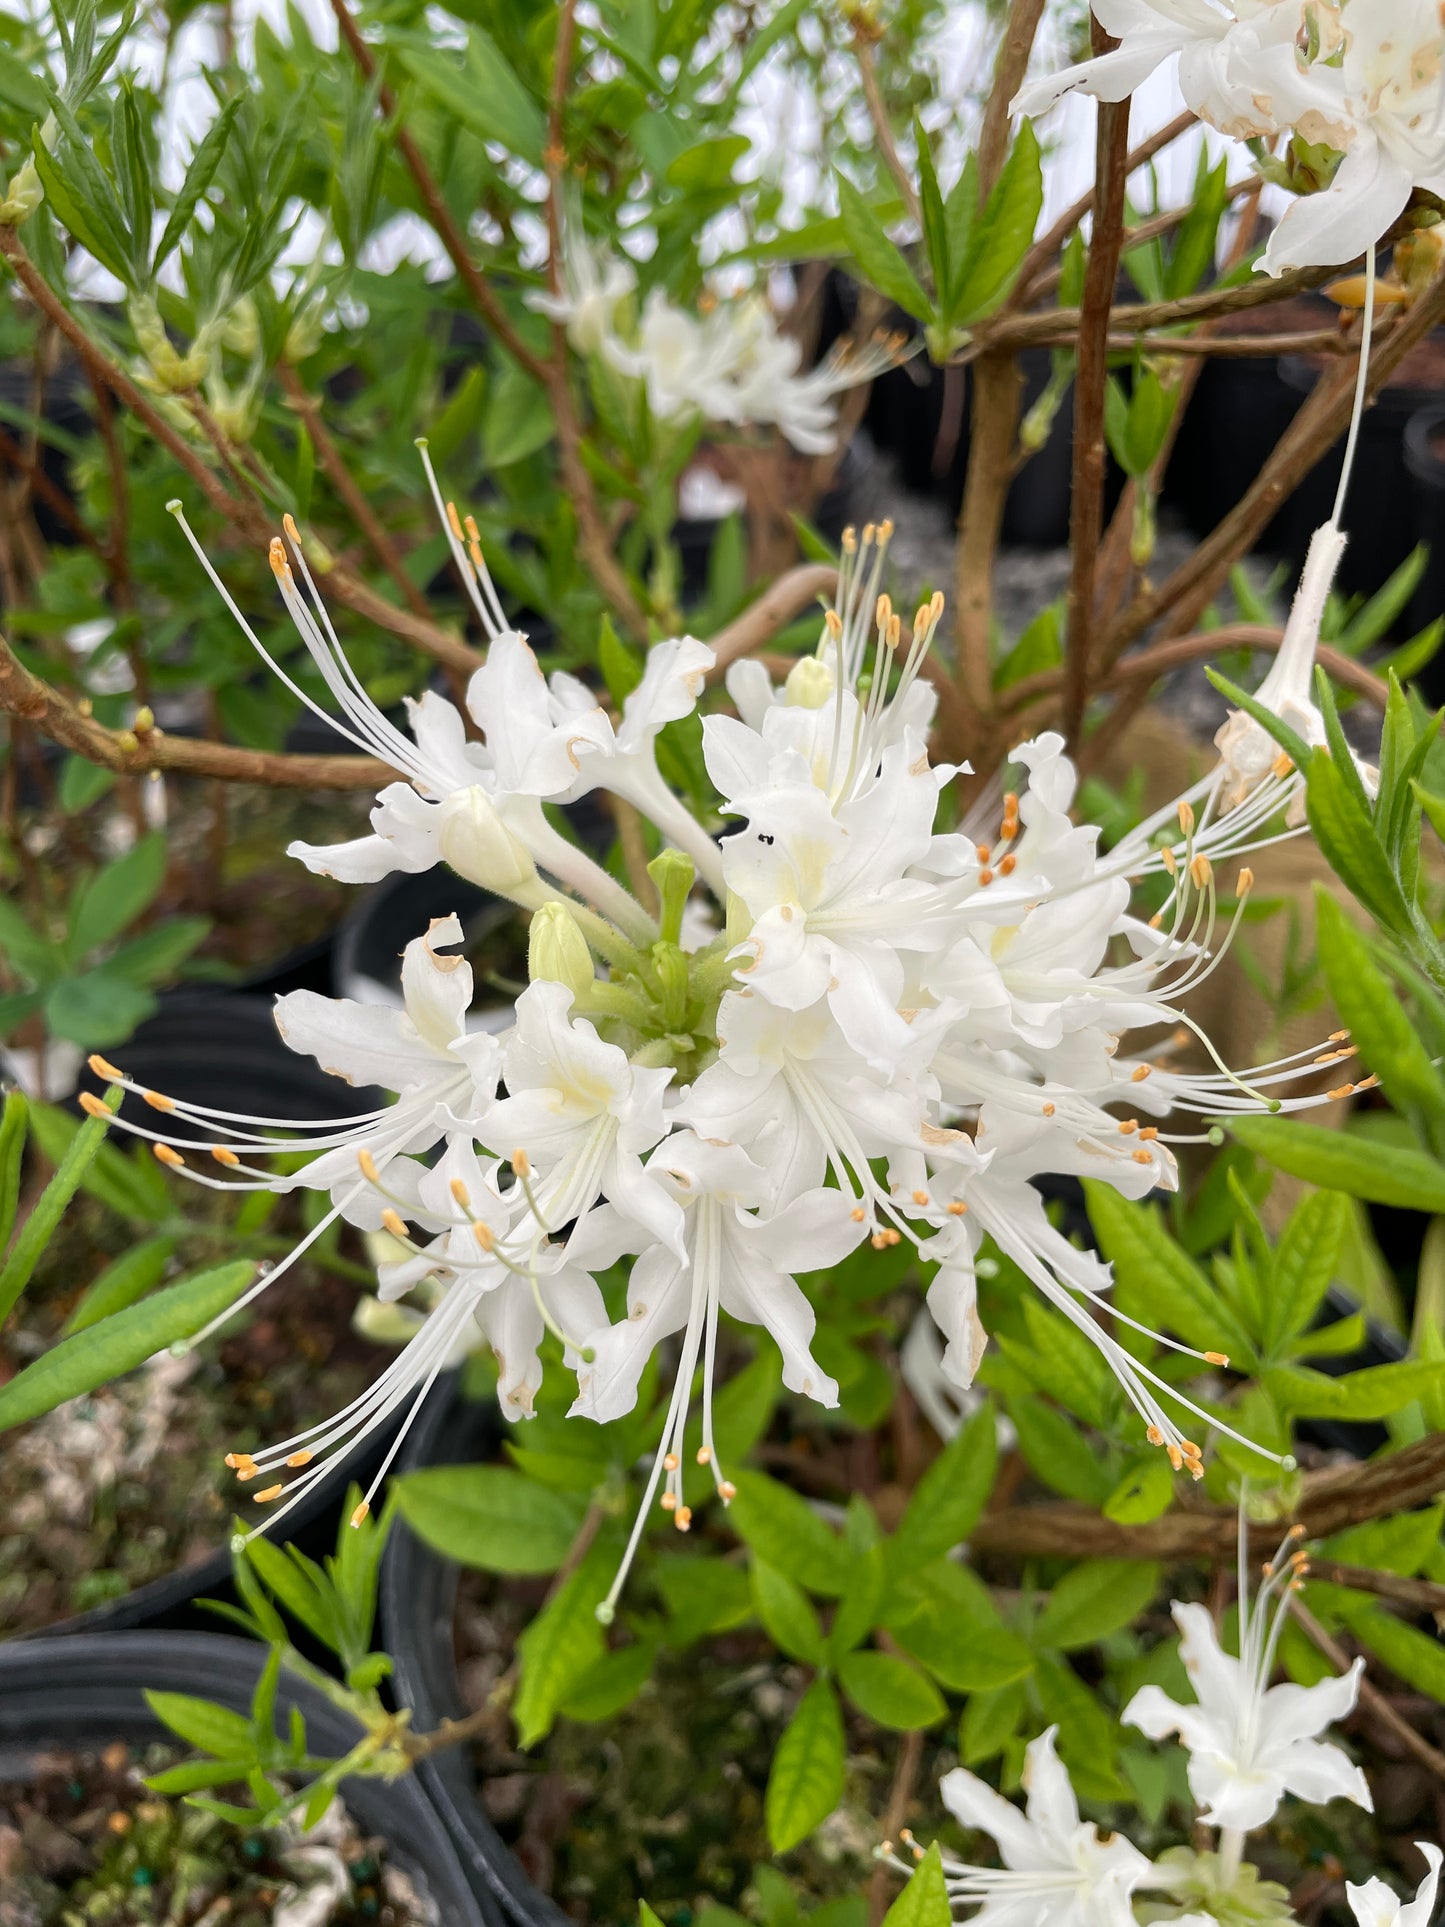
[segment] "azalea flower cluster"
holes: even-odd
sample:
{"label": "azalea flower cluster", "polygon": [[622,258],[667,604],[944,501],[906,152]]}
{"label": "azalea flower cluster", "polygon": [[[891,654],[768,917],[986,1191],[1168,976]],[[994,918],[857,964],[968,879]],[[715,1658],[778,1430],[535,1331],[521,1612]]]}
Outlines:
{"label": "azalea flower cluster", "polygon": [[[633,1408],[647,1358],[677,1337],[675,1384],[633,1545],[655,1493],[683,1530],[692,1519],[682,1460],[689,1401],[701,1367],[703,1474],[726,1503],[733,1490],[713,1439],[712,1404],[720,1313],[769,1331],[792,1391],[833,1406],[839,1389],[813,1354],[814,1312],[795,1275],[906,1240],[933,1274],[926,1300],[945,1341],[943,1369],[956,1387],[970,1384],[986,1343],[976,1303],[977,1260],[987,1239],[1106,1357],[1151,1439],[1197,1478],[1204,1449],[1189,1430],[1229,1427],[1182,1394],[1101,1321],[1110,1271],[1054,1228],[1035,1179],[1084,1174],[1135,1198],[1176,1185],[1175,1144],[1196,1138],[1199,1120],[1236,1109],[1291,1108],[1339,1095],[1346,1040],[1236,1072],[1222,1064],[1186,1008],[1237,926],[1253,880],[1241,867],[1226,927],[1215,869],[1281,834],[1302,778],[1242,717],[1227,725],[1221,762],[1111,849],[1072,815],[1077,776],[1053,733],[1015,747],[1018,788],[997,789],[959,829],[936,827],[956,768],[929,759],[936,595],[905,624],[883,587],[889,526],[845,536],[838,589],[815,646],[778,684],[757,661],[734,662],[701,734],[716,810],[704,821],[663,781],[658,736],[698,706],[713,651],[686,636],[656,643],[617,716],[571,675],[545,677],[525,638],[506,625],[473,524],[442,498],[427,466],[442,525],[490,647],[459,708],[432,692],[411,703],[409,733],[378,711],[346,661],[289,518],[270,555],[280,593],[333,698],[338,733],[396,769],[359,840],[290,849],[311,870],[356,883],[443,865],[530,913],[529,984],[502,1034],[468,1027],[473,985],[457,917],[443,917],[405,947],[403,1012],[297,991],[277,1000],[285,1041],[352,1083],[397,1093],[366,1115],[307,1125],[179,1103],[92,1062],[151,1106],[155,1155],[206,1186],[326,1192],[330,1206],[288,1264],[336,1218],[393,1236],[400,1255],[380,1271],[383,1299],[424,1286],[432,1304],[415,1336],[377,1383],[334,1419],[233,1464],[261,1502],[296,1496],[356,1439],[419,1398],[478,1326],[496,1351],[502,1409],[514,1420],[532,1412],[548,1330],[577,1376],[576,1412],[606,1422]],[[656,829],[649,902],[627,890],[545,813],[600,789],[626,801]],[[611,1319],[598,1278],[630,1253],[625,1315]],[[1306,707],[1311,636],[1283,660]],[[272,662],[197,544],[195,551],[257,650]],[[1139,880],[1154,880],[1153,915],[1130,907]],[[1209,1068],[1184,1067],[1193,1040]]]}
{"label": "azalea flower cluster", "polygon": [[[1004,1865],[999,1870],[943,1857],[944,1880],[951,1900],[983,1927],[1135,1927],[1134,1894],[1150,1892],[1149,1919],[1176,1927],[1212,1927],[1217,1919],[1291,1920],[1287,1896],[1242,1861],[1246,1835],[1270,1823],[1287,1793],[1318,1806],[1340,1797],[1373,1811],[1366,1778],[1341,1747],[1320,1736],[1354,1709],[1364,1661],[1312,1685],[1269,1684],[1291,1596],[1302,1585],[1309,1566],[1295,1527],[1263,1570],[1263,1581],[1251,1602],[1244,1562],[1248,1532],[1241,1512],[1238,1656],[1225,1651],[1207,1608],[1197,1603],[1174,1602],[1181,1660],[1197,1699],[1176,1703],[1156,1684],[1143,1687],[1123,1710],[1122,1719],[1156,1741],[1176,1734],[1187,1751],[1189,1785],[1203,1825],[1218,1830],[1212,1850],[1173,1849],[1153,1862],[1120,1831],[1105,1835],[1080,1816],[1077,1796],[1056,1750],[1057,1728],[1051,1727],[1028,1744],[1023,1779],[1027,1807],[1021,1811],[975,1774],[957,1767],[939,1785],[945,1805],[965,1829],[993,1837]],[[1358,1927],[1430,1927],[1442,1859],[1438,1846],[1421,1841],[1427,1872],[1414,1900],[1406,1904],[1381,1878],[1346,1886]],[[879,1857],[907,1874],[913,1867],[889,1842]],[[910,1832],[900,1838],[915,1863],[924,1856]]]}
{"label": "azalea flower cluster", "polygon": [[1270,239],[1262,264],[1273,275],[1292,267],[1344,265],[1376,246],[1402,214],[1416,189],[1445,195],[1445,30],[1436,0],[1093,0],[1093,13],[1118,46],[1025,87],[1012,105],[1019,113],[1040,114],[1074,88],[1110,101],[1123,100],[1168,58],[1178,55],[1178,83],[1191,110],[1226,136],[1263,141],[1293,137],[1292,185],[1318,188],[1293,202]]}
{"label": "azalea flower cluster", "polygon": [[810,456],[831,453],[836,445],[836,397],[843,390],[866,382],[897,361],[905,346],[901,337],[882,336],[859,352],[842,342],[815,368],[804,371],[802,343],[782,331],[766,298],[756,291],[725,299],[708,296],[697,314],[680,307],[662,289],[650,289],[638,313],[635,269],[625,257],[596,250],[569,233],[563,252],[561,291],[529,295],[530,306],[564,326],[575,352],[599,359],[610,373],[644,395],[653,419],[681,426],[699,419],[722,426],[776,426],[795,449]]}

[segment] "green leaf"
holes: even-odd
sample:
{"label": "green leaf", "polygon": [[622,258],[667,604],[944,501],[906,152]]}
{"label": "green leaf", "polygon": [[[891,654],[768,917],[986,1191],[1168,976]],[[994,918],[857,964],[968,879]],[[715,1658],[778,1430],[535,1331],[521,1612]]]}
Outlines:
{"label": "green leaf", "polygon": [[1291,1176],[1371,1202],[1434,1214],[1445,1212],[1445,1167],[1418,1150],[1380,1145],[1345,1133],[1288,1119],[1238,1116],[1227,1119],[1229,1132],[1245,1146]]}
{"label": "green leaf", "polygon": [[1003,1623],[988,1589],[971,1569],[945,1561],[907,1579],[884,1607],[882,1623],[904,1649],[945,1686],[958,1692],[993,1691],[1031,1672],[1036,1658],[1028,1644]]}
{"label": "green leaf", "polygon": [[152,273],[156,273],[179,245],[199,203],[215,176],[244,95],[238,94],[225,103],[194,151],[183,182],[175,198],[152,263]]}
{"label": "green leaf", "polygon": [[1161,1569],[1152,1562],[1100,1559],[1084,1561],[1065,1572],[1048,1593],[1043,1610],[1032,1629],[1033,1641],[1038,1648],[1070,1650],[1095,1643],[1136,1619],[1157,1593]]}
{"label": "green leaf", "polygon": [[559,1710],[566,1718],[592,1723],[611,1720],[635,1699],[650,1676],[655,1656],[655,1646],[650,1642],[639,1640],[628,1646],[603,1654],[574,1684],[561,1701]]}
{"label": "green leaf", "polygon": [[166,838],[158,831],[140,839],[128,853],[95,873],[80,887],[70,918],[67,946],[73,961],[79,962],[95,948],[112,940],[152,904],[164,881],[167,858]]}
{"label": "green leaf", "polygon": [[278,1548],[262,1535],[248,1542],[243,1550],[264,1585],[295,1619],[331,1650],[338,1650],[340,1632],[334,1592],[321,1568],[294,1547]]}
{"label": "green leaf", "polygon": [[767,1635],[782,1652],[815,1668],[824,1664],[824,1642],[817,1615],[802,1589],[784,1574],[754,1555],[751,1564],[751,1588],[756,1613]]}
{"label": "green leaf", "polygon": [[44,998],[45,1019],[51,1034],[87,1048],[103,1048],[124,1042],[157,1007],[154,995],[106,969],[95,969],[81,976],[63,978],[53,985]]}
{"label": "green leaf", "polygon": [[[106,1098],[106,1116],[88,1117],[84,1125],[74,1128],[57,1169],[33,1208],[0,1270],[0,1326],[4,1322],[30,1278],[39,1259],[101,1147],[120,1098],[118,1090]],[[8,1228],[14,1217],[26,1117],[41,1142],[41,1107],[30,1108],[23,1100],[17,1105],[6,1104],[5,1125],[10,1134],[7,1153],[13,1160],[6,1174],[4,1201]]]}
{"label": "green leaf", "polygon": [[1400,1680],[1427,1694],[1435,1702],[1445,1702],[1445,1649],[1438,1638],[1402,1622],[1378,1607],[1350,1615],[1351,1630]]}
{"label": "green leaf", "polygon": [[838,1538],[798,1494],[755,1470],[740,1470],[733,1475],[737,1493],[730,1508],[730,1523],[755,1554],[808,1591],[834,1597],[842,1593],[848,1577],[846,1556]]}
{"label": "green leaf", "polygon": [[1065,1496],[1090,1505],[1102,1505],[1112,1488],[1108,1469],[1099,1459],[1073,1420],[1040,1397],[1021,1393],[1006,1399],[1008,1413],[1017,1431],[1019,1450],[1030,1470],[1046,1485]]}
{"label": "green leaf", "polygon": [[79,754],[67,757],[62,767],[57,793],[61,808],[68,814],[80,814],[114,787],[116,780],[115,773],[90,762]]}
{"label": "green leaf", "polygon": [[800,1842],[834,1810],[842,1796],[844,1779],[844,1730],[837,1698],[827,1680],[817,1679],[808,1687],[774,1751],[765,1797],[765,1822],[774,1852],[784,1853]]}
{"label": "green leaf", "polygon": [[1272,1355],[1289,1339],[1308,1328],[1334,1278],[1349,1221],[1350,1206],[1346,1198],[1338,1192],[1322,1191],[1309,1193],[1290,1215],[1275,1251],[1264,1310],[1264,1339],[1266,1348]]}
{"label": "green leaf", "polygon": [[[101,1142],[81,1174],[80,1188],[123,1216],[157,1224],[172,1215],[169,1191],[160,1166],[137,1145],[134,1155],[123,1154],[112,1144]],[[32,1135],[45,1157],[58,1166],[63,1166],[72,1146],[93,1120],[82,1123],[58,1107],[36,1103],[29,1109]]]}
{"label": "green leaf", "polygon": [[915,112],[913,123],[924,240],[938,307],[946,310],[952,277],[947,216],[934,165],[928,136],[919,117]]}
{"label": "green leaf", "polygon": [[901,251],[893,243],[859,191],[841,175],[837,177],[842,224],[848,247],[867,281],[914,318],[927,323],[933,318],[933,304],[918,282]]}
{"label": "green leaf", "polygon": [[1445,1121],[1445,1084],[1388,979],[1373,961],[1368,944],[1327,890],[1316,887],[1316,901],[1319,956],[1336,1010],[1371,1071],[1378,1075],[1386,1093],[1401,1111],[1423,1117],[1438,1126]]}
{"label": "green leaf", "polygon": [[468,26],[468,44],[461,66],[449,55],[420,45],[401,45],[396,50],[403,65],[433,98],[484,141],[501,145],[533,165],[541,168],[546,135],[546,118],[492,37],[477,25]]}
{"label": "green leaf", "polygon": [[992,1691],[972,1694],[968,1699],[960,1729],[960,1756],[966,1766],[973,1767],[1001,1752],[1018,1729],[1027,1708],[1027,1689],[1022,1679]]}
{"label": "green leaf", "polygon": [[210,932],[210,920],[203,917],[175,917],[119,946],[107,960],[104,968],[108,978],[122,977],[132,983],[148,986],[170,979]]}
{"label": "green leaf", "polygon": [[943,1871],[939,1846],[935,1841],[929,1847],[884,1918],[883,1927],[951,1927],[951,1908]]}
{"label": "green leaf", "polygon": [[1160,1214],[1152,1207],[1126,1200],[1112,1187],[1087,1179],[1084,1186],[1090,1219],[1097,1234],[1101,1251],[1113,1263],[1116,1304],[1145,1325],[1163,1324],[1196,1349],[1223,1352],[1245,1369],[1254,1360],[1254,1348],[1243,1325],[1207,1278],[1170,1235]]}
{"label": "green leaf", "polygon": [[997,1466],[996,1419],[991,1405],[985,1404],[948,1444],[918,1482],[891,1543],[888,1556],[890,1571],[897,1574],[925,1565],[965,1540],[978,1522],[993,1486]]}
{"label": "green leaf", "polygon": [[[16,1088],[5,1092],[0,1119],[0,1255],[6,1250],[16,1218],[27,1128],[28,1105],[24,1094]],[[0,1323],[4,1322],[5,1312],[0,1310]]]}
{"label": "green leaf", "polygon": [[1306,810],[1311,829],[1330,866],[1381,926],[1401,938],[1408,938],[1413,927],[1409,908],[1378,837],[1369,811],[1354,792],[1359,777],[1352,772],[1348,778],[1327,751],[1317,748],[1311,755],[1307,771]]}
{"label": "green leaf", "polygon": [[136,1303],[159,1284],[176,1247],[175,1237],[164,1235],[148,1239],[133,1247],[104,1268],[86,1289],[63,1327],[62,1336],[71,1336]]}
{"label": "green leaf", "polygon": [[610,1535],[600,1535],[580,1565],[562,1583],[517,1641],[522,1676],[512,1710],[522,1748],[529,1747],[546,1735],[565,1700],[603,1656],[606,1642],[596,1616],[619,1553]]}
{"label": "green leaf", "polygon": [[1411,1360],[1368,1368],[1336,1378],[1301,1367],[1277,1367],[1263,1373],[1262,1384],[1283,1409],[1300,1416],[1366,1420],[1386,1419],[1416,1399],[1423,1398],[1445,1385],[1445,1363],[1428,1360]]}
{"label": "green leaf", "polygon": [[106,205],[99,209],[90,203],[91,175],[101,173],[92,159],[91,169],[75,166],[75,144],[66,143],[63,162],[52,155],[36,127],[31,135],[32,153],[49,208],[70,234],[129,289],[136,285],[129,257],[129,237],[115,194],[101,174]]}
{"label": "green leaf", "polygon": [[652,1575],[673,1619],[668,1628],[669,1644],[685,1644],[710,1633],[726,1630],[746,1622],[754,1609],[748,1573],[720,1558],[661,1553],[652,1568]]}
{"label": "green leaf", "polygon": [[923,1672],[891,1655],[869,1650],[849,1652],[838,1662],[839,1684],[862,1713],[878,1725],[897,1731],[910,1731],[933,1725],[946,1716],[948,1707],[941,1694]]}
{"label": "green leaf", "polygon": [[0,896],[0,953],[7,957],[33,984],[42,985],[64,967],[58,948],[33,929],[17,907]]}
{"label": "green leaf", "polygon": [[828,1637],[828,1653],[834,1662],[864,1640],[875,1625],[887,1585],[888,1567],[892,1558],[891,1548],[877,1542],[854,1556],[846,1588],[839,1603]]}
{"label": "green leaf", "polygon": [[202,1698],[164,1691],[145,1690],[144,1696],[153,1713],[172,1731],[192,1745],[221,1759],[238,1763],[250,1763],[256,1759],[255,1742],[250,1720],[247,1716]]}
{"label": "green leaf", "polygon": [[500,367],[488,398],[482,433],[483,458],[487,468],[504,468],[527,457],[551,442],[555,427],[551,407],[544,390],[517,366],[508,362]]}
{"label": "green leaf", "polygon": [[0,1430],[28,1420],[131,1370],[166,1347],[190,1338],[229,1306],[255,1273],[250,1261],[233,1261],[156,1292],[148,1299],[56,1344],[0,1389]]}
{"label": "green leaf", "polygon": [[732,184],[734,166],[749,152],[750,143],[747,137],[739,134],[708,138],[682,150],[667,166],[664,177],[668,184],[688,192],[705,192],[727,187]]}
{"label": "green leaf", "polygon": [[552,1573],[566,1557],[582,1521],[584,1507],[577,1499],[544,1486],[509,1468],[486,1464],[426,1467],[393,1481],[403,1518],[426,1544],[465,1565],[480,1570],[519,1575]]}
{"label": "green leaf", "polygon": [[1167,1456],[1154,1447],[1135,1457],[1101,1506],[1105,1516],[1121,1524],[1143,1524],[1159,1517],[1170,1508],[1174,1495],[1174,1480]]}
{"label": "green leaf", "polygon": [[1024,121],[1006,162],[970,237],[968,255],[956,272],[958,292],[948,319],[953,325],[966,326],[996,311],[1011,290],[1033,239],[1043,199],[1041,153],[1030,122]]}

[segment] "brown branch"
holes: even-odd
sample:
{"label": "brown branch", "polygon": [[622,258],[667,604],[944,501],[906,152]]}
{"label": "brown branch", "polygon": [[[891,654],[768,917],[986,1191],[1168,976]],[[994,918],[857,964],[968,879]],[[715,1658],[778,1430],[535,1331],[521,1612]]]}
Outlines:
{"label": "brown branch", "polygon": [[[1109,324],[1123,231],[1130,106],[1127,96],[1121,103],[1098,102],[1095,174],[1099,197],[1083,286],[1075,384],[1070,517],[1071,571],[1067,596],[1063,723],[1070,744],[1077,743],[1087,702],[1093,641],[1095,574],[1101,535],[1106,458],[1105,417]],[[1114,43],[1095,19],[1091,24],[1095,53],[1107,51]]]}
{"label": "brown branch", "polygon": [[[993,708],[991,655],[994,566],[1014,464],[1013,456],[1023,385],[1022,370],[1016,356],[987,354],[976,363],[973,373],[973,420],[955,560],[954,631],[958,688],[966,716],[973,720],[956,753],[968,759],[977,753],[977,728]],[[948,372],[961,381],[961,371]]]}
{"label": "brown branch", "polygon": [[1005,27],[996,53],[991,84],[977,151],[977,162],[980,205],[988,197],[1001,172],[1007,154],[1011,103],[1023,82],[1046,0],[1013,0],[1007,10]]}
{"label": "brown branch", "polygon": [[119,774],[143,774],[162,771],[271,786],[336,791],[377,788],[398,773],[387,765],[366,756],[270,753],[195,739],[169,736],[160,730],[113,730],[100,725],[73,701],[25,668],[4,640],[0,637],[0,711],[34,727],[59,745]]}
{"label": "brown branch", "polygon": [[[77,351],[85,366],[99,377],[196,484],[212,508],[247,541],[264,548],[276,532],[263,507],[248,495],[234,494],[121,367],[106,356],[34,267],[14,229],[0,227],[0,249],[29,295]],[[327,585],[344,606],[440,661],[466,671],[478,667],[482,658],[459,638],[436,623],[395,607],[348,571],[335,564],[324,572]]]}
{"label": "brown branch", "polygon": [[853,50],[860,74],[866,103],[880,151],[911,219],[921,229],[923,224],[922,211],[914,184],[897,148],[874,66],[871,41],[863,27],[854,24]]}
{"label": "brown branch", "polygon": [[[1359,1683],[1358,1703],[1394,1736],[1411,1755],[1439,1778],[1445,1781],[1445,1756],[1430,1744],[1397,1710],[1387,1696],[1379,1691],[1367,1677],[1362,1676]],[[1289,1597],[1290,1609],[1308,1637],[1339,1672],[1344,1673],[1350,1669],[1350,1657],[1303,1604],[1296,1593]]]}
{"label": "brown branch", "polygon": [[727,668],[735,661],[756,651],[821,598],[831,599],[837,585],[837,571],[828,564],[799,564],[778,577],[747,609],[708,640],[716,659],[708,675],[709,684],[721,681]]}
{"label": "brown branch", "polygon": [[[1037,280],[1082,221],[1093,211],[1095,191],[1092,186],[1062,213],[1048,231],[1033,244],[1025,256],[1006,310],[1018,311],[1033,296]],[[1196,124],[1197,117],[1187,109],[1128,153],[1125,164],[1127,173],[1131,174]]]}
{"label": "brown branch", "polygon": [[386,570],[415,614],[428,620],[430,612],[424,595],[408,573],[397,546],[376,515],[365,494],[352,475],[325,424],[319,402],[306,391],[295,369],[283,361],[277,367],[278,378],[292,410],[302,419],[323,468],[382,567]]}
{"label": "brown branch", "polygon": [[[1143,1525],[1121,1525],[1082,1506],[1063,1501],[1005,1509],[982,1519],[969,1540],[975,1550],[1019,1557],[1113,1557],[1177,1562],[1234,1560],[1238,1535],[1238,1513],[1233,1507],[1209,1506],[1171,1512]],[[1438,1433],[1379,1460],[1328,1469],[1305,1477],[1294,1516],[1311,1539],[1324,1538],[1366,1520],[1426,1505],[1445,1489],[1445,1432]],[[1278,1543],[1279,1525],[1256,1524],[1250,1527],[1251,1548],[1268,1557]]]}
{"label": "brown branch", "polygon": [[[441,191],[410,133],[398,122],[395,137],[398,148],[415,183],[427,217],[452,262],[474,306],[491,327],[501,345],[521,367],[539,381],[545,379],[544,364],[519,336],[499,301],[472,259],[463,233],[452,216]],[[376,77],[376,58],[359,31],[344,0],[330,0],[342,36],[361,73],[369,82]],[[389,119],[396,120],[397,98],[383,81],[378,91],[379,106]]]}
{"label": "brown branch", "polygon": [[42,500],[65,525],[80,543],[104,559],[104,546],[80,517],[72,502],[45,471],[38,453],[33,457],[29,456],[4,428],[0,426],[0,459],[25,477],[32,494]]}
{"label": "brown branch", "polygon": [[1429,1612],[1438,1616],[1445,1615],[1445,1585],[1432,1581],[1329,1560],[1310,1559],[1309,1575],[1311,1579],[1372,1593],[1407,1607],[1417,1613]]}
{"label": "brown branch", "polygon": [[[1352,352],[1357,343],[1336,328],[1276,335],[1204,336],[1110,335],[1110,351],[1214,358],[1274,357],[1295,354],[1323,354],[1343,356]],[[1060,338],[1072,342],[1071,336]]]}
{"label": "brown branch", "polygon": [[[887,1804],[881,1823],[882,1840],[890,1843],[897,1838],[906,1821],[922,1756],[924,1735],[921,1729],[913,1729],[906,1734],[899,1751]],[[866,1891],[869,1927],[878,1927],[886,1913],[896,1879],[886,1864],[879,1862],[872,1871]]]}

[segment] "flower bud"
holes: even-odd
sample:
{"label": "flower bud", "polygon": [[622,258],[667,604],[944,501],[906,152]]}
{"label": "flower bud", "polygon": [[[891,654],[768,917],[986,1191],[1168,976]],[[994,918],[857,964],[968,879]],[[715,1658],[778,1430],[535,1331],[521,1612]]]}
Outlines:
{"label": "flower bud", "polygon": [[476,785],[450,795],[443,804],[439,845],[442,858],[461,876],[483,888],[519,901],[546,900],[536,896],[541,887],[533,857],[502,820],[488,792]]}
{"label": "flower bud", "polygon": [[595,984],[595,969],[589,948],[576,920],[564,903],[554,901],[542,905],[532,916],[528,946],[528,969],[531,982],[542,980],[562,983],[572,990],[574,997],[581,1000]]}

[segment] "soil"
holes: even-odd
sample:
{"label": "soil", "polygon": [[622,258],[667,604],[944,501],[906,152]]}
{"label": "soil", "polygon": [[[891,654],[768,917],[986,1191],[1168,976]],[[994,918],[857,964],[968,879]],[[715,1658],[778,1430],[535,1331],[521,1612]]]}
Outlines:
{"label": "soil", "polygon": [[[304,1264],[283,1274],[252,1315],[184,1359],[161,1353],[130,1375],[7,1434],[0,1452],[0,1637],[36,1630],[120,1597],[133,1589],[205,1558],[226,1542],[230,1521],[247,1496],[223,1463],[227,1451],[252,1450],[290,1436],[349,1403],[395,1356],[351,1329],[358,1288]],[[86,1281],[111,1255],[96,1249],[96,1227],[88,1204],[65,1225],[71,1247],[89,1233],[81,1284],[46,1291],[41,1277],[5,1343],[15,1364],[33,1356],[55,1337]],[[81,1263],[61,1273],[74,1280]]]}
{"label": "soil", "polygon": [[97,1753],[51,1752],[28,1760],[25,1778],[0,1782],[0,1927],[140,1927],[162,1922],[174,1927],[268,1927],[288,1920],[287,1901],[326,1880],[336,1897],[330,1906],[304,1916],[319,1927],[435,1927],[437,1913],[398,1869],[385,1864],[383,1842],[361,1837],[338,1802],[311,1835],[242,1828],[146,1789],[143,1779],[184,1757],[169,1745],[132,1748],[118,1740]]}
{"label": "soil", "polygon": [[[682,1923],[712,1905],[741,1908],[758,1866],[776,1860],[764,1827],[763,1794],[775,1746],[811,1675],[782,1659],[758,1633],[742,1628],[682,1653],[661,1652],[652,1677],[631,1705],[599,1724],[560,1719],[547,1739],[529,1754],[512,1751],[503,1736],[475,1748],[481,1805],[533,1881],[579,1922],[634,1921],[639,1895],[666,1921]],[[862,1893],[870,1872],[903,1736],[869,1727],[849,1716],[846,1791],[840,1807],[786,1862],[788,1873],[813,1902]],[[464,1697],[470,1707],[484,1704],[509,1666],[517,1637],[540,1606],[548,1583],[462,1572],[455,1627]],[[925,1840],[944,1828],[947,1819],[936,1792],[939,1776],[958,1761],[947,1726],[926,1736],[911,1822]]]}

